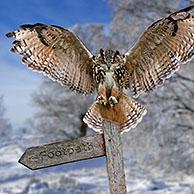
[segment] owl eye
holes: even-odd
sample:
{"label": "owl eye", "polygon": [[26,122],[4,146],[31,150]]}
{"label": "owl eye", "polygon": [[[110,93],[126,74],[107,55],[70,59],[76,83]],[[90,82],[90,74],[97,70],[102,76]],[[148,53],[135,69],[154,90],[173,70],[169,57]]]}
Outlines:
{"label": "owl eye", "polygon": [[105,69],[107,68],[107,64],[100,64],[101,67]]}
{"label": "owl eye", "polygon": [[111,64],[114,69],[120,68],[120,64],[116,63],[112,64]]}

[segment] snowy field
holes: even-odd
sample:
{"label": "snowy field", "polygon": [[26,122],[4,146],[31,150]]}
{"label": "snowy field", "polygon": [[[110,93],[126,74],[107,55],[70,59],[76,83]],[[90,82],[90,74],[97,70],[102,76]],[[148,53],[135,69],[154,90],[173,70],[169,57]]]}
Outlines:
{"label": "snowy field", "polygon": [[[108,183],[105,165],[105,158],[101,158],[73,163],[40,170],[32,171],[24,167],[17,162],[25,149],[25,145],[32,145],[37,144],[36,140],[31,136],[26,139],[19,139],[19,138],[1,141],[0,148],[0,194],[104,194],[108,193]],[[187,176],[179,172],[174,174],[164,175],[161,171],[154,169],[147,169],[147,171],[136,167],[129,166],[127,157],[125,160],[125,165],[126,177],[128,193],[137,194],[194,194],[194,178],[191,176]]]}

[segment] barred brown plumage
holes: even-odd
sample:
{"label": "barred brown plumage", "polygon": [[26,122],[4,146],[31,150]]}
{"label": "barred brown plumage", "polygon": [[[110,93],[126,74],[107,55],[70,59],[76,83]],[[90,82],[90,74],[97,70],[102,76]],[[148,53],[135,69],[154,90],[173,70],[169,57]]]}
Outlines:
{"label": "barred brown plumage", "polygon": [[152,90],[160,85],[175,72],[179,69],[181,63],[186,62],[192,58],[194,53],[194,20],[193,16],[190,12],[194,9],[194,5],[184,9],[176,12],[165,18],[159,20],[153,24],[146,30],[132,49],[125,54],[126,58],[126,63],[125,63],[129,76],[127,76],[125,88],[131,88],[134,96],[138,96],[141,92],[145,91],[146,92]]}
{"label": "barred brown plumage", "polygon": [[116,123],[120,126],[120,132],[124,132],[136,126],[137,123],[141,121],[146,112],[144,107],[123,93],[123,88],[131,88],[134,98],[143,92],[149,92],[160,85],[175,72],[180,68],[180,64],[186,62],[192,58],[194,54],[194,17],[192,13],[194,6],[191,6],[171,14],[168,17],[160,19],[149,26],[134,46],[127,52],[123,55],[117,51],[100,49],[99,54],[93,56],[92,54],[75,34],[69,30],[53,25],[47,25],[38,23],[33,25],[29,24],[21,26],[19,30],[6,34],[10,38],[15,38],[11,51],[22,55],[22,62],[28,65],[32,70],[42,73],[62,85],[66,85],[78,92],[87,95],[93,93],[96,87],[98,94],[97,98],[84,117],[84,121],[92,128],[99,132],[103,132],[103,121],[106,120]]}
{"label": "barred brown plumage", "polygon": [[64,29],[60,27],[52,26],[48,26],[40,23],[32,25],[23,25],[19,30],[7,34],[8,37],[13,37],[17,40],[13,42],[13,48],[10,50],[19,54],[22,56],[22,62],[26,63],[30,68],[34,71],[40,72],[47,76],[53,80],[59,82],[62,86],[67,85],[78,92],[85,94],[89,94],[93,92],[95,88],[95,84],[92,76],[92,72],[93,64],[92,55],[83,44],[71,31]]}

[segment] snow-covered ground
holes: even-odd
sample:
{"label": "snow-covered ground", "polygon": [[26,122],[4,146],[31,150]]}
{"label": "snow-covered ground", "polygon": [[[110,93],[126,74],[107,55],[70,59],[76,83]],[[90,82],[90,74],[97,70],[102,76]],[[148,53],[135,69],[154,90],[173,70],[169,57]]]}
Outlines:
{"label": "snow-covered ground", "polygon": [[[37,144],[33,137],[28,137],[28,139],[23,139],[13,138],[9,140],[1,141],[0,146],[0,194],[104,194],[108,193],[108,183],[106,171],[105,160],[103,157],[101,158],[67,164],[45,169],[33,171],[30,170],[21,165],[17,162],[27,146],[25,145],[32,145]],[[128,193],[137,194],[194,194],[194,177],[183,174],[179,172],[174,174],[164,175],[161,171],[154,169],[148,169],[146,171],[135,166],[129,166],[128,159],[125,159],[125,165],[126,177]]]}

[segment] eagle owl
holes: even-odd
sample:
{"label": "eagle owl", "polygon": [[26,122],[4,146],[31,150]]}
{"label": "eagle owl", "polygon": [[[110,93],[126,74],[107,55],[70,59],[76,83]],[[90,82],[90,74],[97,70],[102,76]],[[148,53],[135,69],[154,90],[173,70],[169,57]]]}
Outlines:
{"label": "eagle owl", "polygon": [[97,132],[103,132],[103,124],[104,120],[112,122],[118,125],[121,133],[125,132],[138,124],[146,113],[146,109],[136,101],[125,94],[122,89],[130,89],[134,98],[143,92],[147,92],[152,90],[160,85],[175,72],[178,70],[181,64],[186,62],[192,58],[194,54],[194,17],[192,13],[194,6],[191,6],[171,14],[168,17],[160,19],[147,28],[147,29],[132,48],[123,55],[118,51],[100,49],[99,53],[95,56],[90,52],[74,33],[69,30],[53,25],[47,25],[38,23],[33,25],[22,25],[20,29],[14,32],[9,32],[6,36],[15,38],[11,52],[19,53],[22,57],[22,62],[26,64],[34,71],[42,73],[63,86],[66,85],[77,92],[88,95],[97,90],[97,97],[89,109],[84,118],[84,122],[86,123]]}

